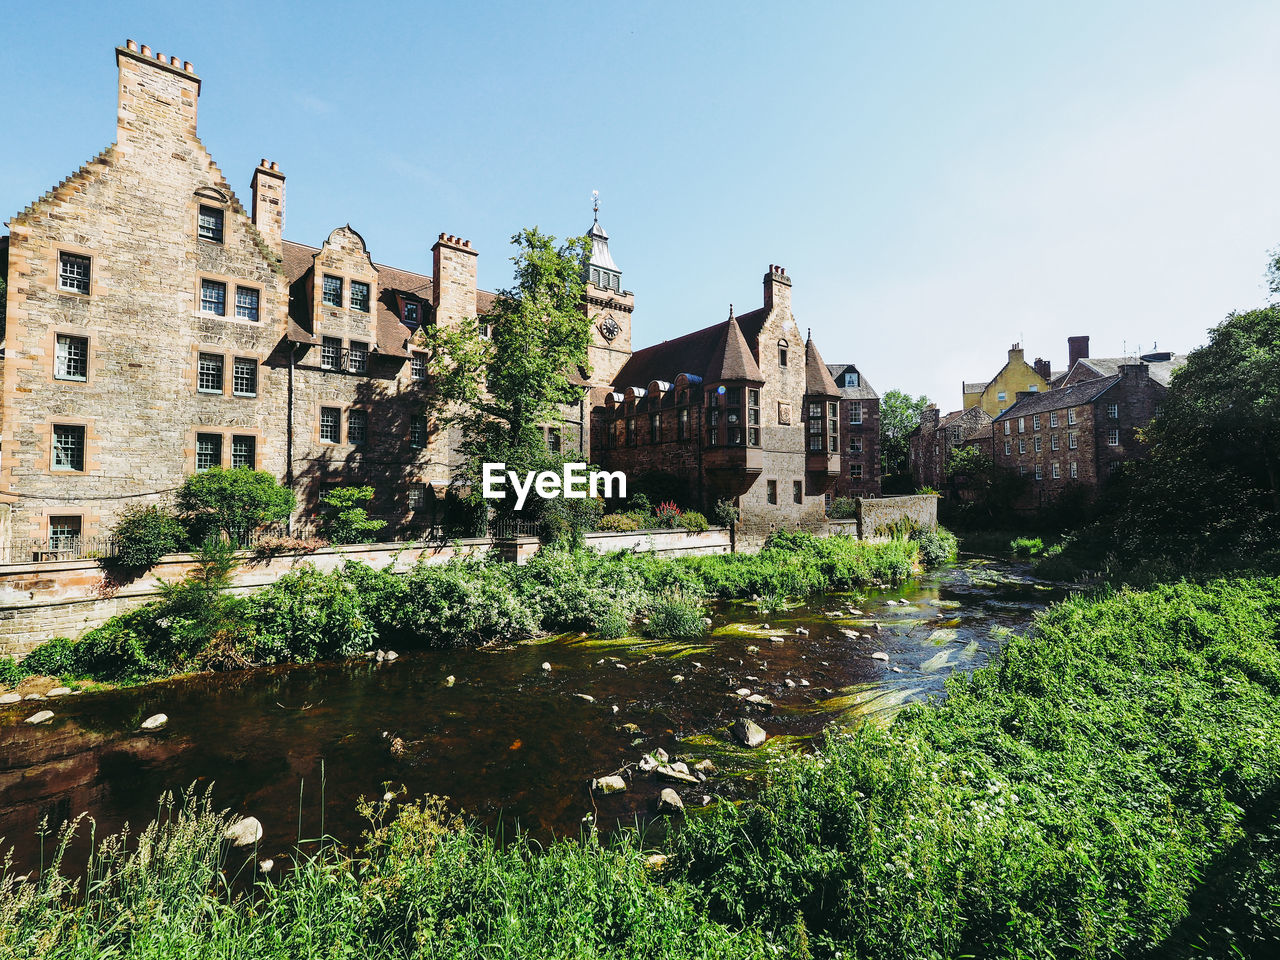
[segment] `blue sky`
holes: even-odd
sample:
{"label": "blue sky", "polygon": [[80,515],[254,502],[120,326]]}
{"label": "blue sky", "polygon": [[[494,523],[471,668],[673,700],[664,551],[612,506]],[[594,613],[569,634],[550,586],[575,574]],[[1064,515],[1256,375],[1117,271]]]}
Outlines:
{"label": "blue sky", "polygon": [[830,362],[853,360],[877,388],[928,394],[946,410],[960,406],[960,382],[993,376],[1013,340],[1062,366],[1069,334],[1089,334],[1096,357],[1142,346],[1189,350],[1230,310],[1261,303],[1266,252],[1280,244],[1279,4],[1269,3],[672,4],[370,3],[202,4],[197,15],[170,3],[24,5],[22,30],[0,60],[0,216],[7,218],[114,139],[115,46],[130,38],[191,61],[202,78],[199,133],[243,199],[258,158],[275,159],[287,176],[286,237],[313,244],[347,221],[364,235],[376,260],[429,273],[431,241],[442,231],[469,238],[480,251],[480,285],[492,289],[509,282],[509,235],[529,224],[561,236],[587,229],[593,188],[626,286],[636,292],[635,343],[644,346],[760,305],[762,273],[777,262],[794,278],[794,310]]}

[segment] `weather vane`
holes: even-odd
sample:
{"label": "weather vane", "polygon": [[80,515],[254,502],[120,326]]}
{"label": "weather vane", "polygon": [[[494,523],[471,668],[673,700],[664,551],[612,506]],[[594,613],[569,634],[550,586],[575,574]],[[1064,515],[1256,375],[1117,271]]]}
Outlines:
{"label": "weather vane", "polygon": [[593,221],[598,222],[599,196],[599,190],[592,190],[593,210]]}

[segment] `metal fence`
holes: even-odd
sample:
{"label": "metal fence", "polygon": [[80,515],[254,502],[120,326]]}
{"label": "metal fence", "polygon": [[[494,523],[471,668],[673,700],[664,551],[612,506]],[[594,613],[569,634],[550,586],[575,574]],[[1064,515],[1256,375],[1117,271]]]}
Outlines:
{"label": "metal fence", "polygon": [[76,535],[39,538],[14,538],[0,545],[0,563],[22,563],[109,557],[115,555],[116,545],[114,538],[107,536],[87,537]]}

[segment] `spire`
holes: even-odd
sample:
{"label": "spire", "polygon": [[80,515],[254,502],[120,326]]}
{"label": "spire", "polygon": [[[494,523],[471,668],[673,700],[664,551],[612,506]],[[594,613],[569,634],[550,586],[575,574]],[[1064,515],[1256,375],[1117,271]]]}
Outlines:
{"label": "spire", "polygon": [[599,191],[593,191],[593,223],[587,235],[591,242],[591,249],[587,271],[587,278],[589,282],[601,288],[621,292],[620,270],[612,258],[608,246],[608,234],[600,224],[598,219],[599,201]]}
{"label": "spire", "polygon": [[599,191],[594,189],[592,193],[593,203],[593,223],[598,223],[599,197]]}

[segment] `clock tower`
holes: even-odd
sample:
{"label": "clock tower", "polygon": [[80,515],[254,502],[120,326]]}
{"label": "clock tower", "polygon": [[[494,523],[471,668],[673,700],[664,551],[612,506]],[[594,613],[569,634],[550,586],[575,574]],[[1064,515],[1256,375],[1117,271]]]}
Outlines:
{"label": "clock tower", "polygon": [[621,273],[609,252],[608,235],[598,221],[598,194],[593,203],[594,218],[588,236],[591,241],[591,250],[585,279],[584,308],[593,323],[592,341],[587,354],[592,367],[590,380],[593,385],[609,385],[631,354],[631,315],[634,308],[634,294],[622,288]]}

